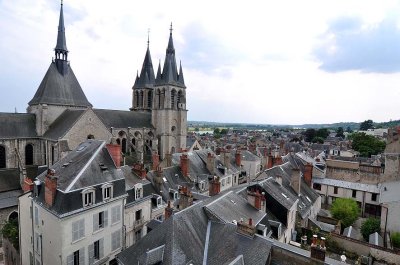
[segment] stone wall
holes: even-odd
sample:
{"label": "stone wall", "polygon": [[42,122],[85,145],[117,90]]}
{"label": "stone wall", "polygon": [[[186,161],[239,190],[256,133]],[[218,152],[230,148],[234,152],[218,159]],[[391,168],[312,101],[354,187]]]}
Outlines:
{"label": "stone wall", "polygon": [[331,233],[331,237],[333,241],[334,241],[344,249],[348,249],[357,254],[366,256],[370,255],[378,260],[387,262],[389,264],[400,264],[400,252],[398,252],[388,249],[370,244],[366,242],[361,241],[346,237],[335,233]]}

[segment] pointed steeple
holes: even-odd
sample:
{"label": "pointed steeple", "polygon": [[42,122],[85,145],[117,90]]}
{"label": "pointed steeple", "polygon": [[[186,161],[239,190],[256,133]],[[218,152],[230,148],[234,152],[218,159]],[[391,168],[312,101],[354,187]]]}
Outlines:
{"label": "pointed steeple", "polygon": [[66,45],[63,9],[63,2],[61,1],[60,13],[58,30],[57,43],[55,49],[55,57],[34,96],[32,100],[28,104],[30,106],[42,104],[65,106],[83,107],[84,108],[92,106],[86,97],[67,60],[68,51]]}
{"label": "pointed steeple", "polygon": [[173,29],[172,27],[172,23],[171,21],[170,29],[170,33],[168,45],[167,49],[167,53],[175,54],[175,51],[173,43],[172,33]]}
{"label": "pointed steeple", "polygon": [[181,60],[180,62],[180,66],[178,78],[178,82],[183,85],[185,85],[184,80],[183,72],[182,67]]}
{"label": "pointed steeple", "polygon": [[133,87],[134,89],[137,88],[150,88],[154,86],[155,82],[155,78],[153,66],[150,53],[149,44],[149,40],[148,38],[147,44],[147,48],[146,52],[141,71],[140,76],[138,76],[137,81]]}
{"label": "pointed steeple", "polygon": [[63,8],[63,3],[61,0],[61,5],[60,12],[58,30],[57,41],[55,49],[55,59],[57,67],[57,68],[61,74],[65,75],[68,71],[68,67],[67,62],[68,52],[66,44],[65,29],[64,23]]}

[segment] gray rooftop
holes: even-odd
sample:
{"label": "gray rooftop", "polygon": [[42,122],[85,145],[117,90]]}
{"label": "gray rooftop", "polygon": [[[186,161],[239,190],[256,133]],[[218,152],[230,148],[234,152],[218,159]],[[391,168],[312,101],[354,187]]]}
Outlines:
{"label": "gray rooftop", "polygon": [[44,139],[45,138],[56,140],[63,137],[73,126],[76,122],[82,115],[85,111],[86,110],[73,110],[67,109],[51,124],[49,128],[44,135]]}
{"label": "gray rooftop", "polygon": [[323,185],[333,186],[338,187],[355,190],[364,191],[374,193],[379,193],[380,189],[380,184],[370,184],[351,182],[334,179],[328,178],[320,178],[316,177],[312,180],[314,184],[315,183]]}
{"label": "gray rooftop", "polygon": [[0,192],[0,209],[6,209],[4,208],[14,207],[18,206],[18,198],[23,192],[20,188],[19,190],[15,190],[3,192]]}
{"label": "gray rooftop", "polygon": [[0,139],[15,138],[32,138],[37,137],[36,128],[36,118],[34,114],[6,113],[0,113]]}
{"label": "gray rooftop", "polygon": [[8,191],[21,189],[19,169],[0,169],[0,193]]}
{"label": "gray rooftop", "polygon": [[34,96],[28,104],[31,106],[40,104],[59,105],[67,106],[84,107],[92,107],[92,106],[87,99],[80,85],[69,64],[67,66],[67,70],[64,75],[60,73],[55,62],[52,62],[48,70]]}
{"label": "gray rooftop", "polygon": [[142,128],[144,127],[149,128],[153,128],[151,121],[151,113],[147,113],[128,111],[115,110],[101,109],[92,109],[95,113],[108,128],[114,127],[115,128],[129,128],[127,127],[136,128]]}

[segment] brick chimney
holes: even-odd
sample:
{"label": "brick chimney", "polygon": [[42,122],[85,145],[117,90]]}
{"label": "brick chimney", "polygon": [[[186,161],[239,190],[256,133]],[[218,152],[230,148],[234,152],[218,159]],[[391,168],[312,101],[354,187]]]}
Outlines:
{"label": "brick chimney", "polygon": [[57,176],[56,178],[54,169],[48,169],[47,174],[45,178],[45,201],[46,205],[50,207],[53,206],[57,189]]}
{"label": "brick chimney", "polygon": [[228,169],[230,168],[230,152],[228,150],[224,150],[223,155],[224,166]]}
{"label": "brick chimney", "polygon": [[159,164],[159,156],[157,152],[153,152],[152,157],[152,170],[157,170],[157,168]]}
{"label": "brick chimney", "polygon": [[326,250],[325,243],[325,239],[323,236],[318,243],[317,236],[318,235],[313,235],[313,238],[311,246],[311,258],[317,260],[321,261],[325,261]]}
{"label": "brick chimney", "polygon": [[311,187],[312,179],[313,169],[313,165],[309,163],[308,162],[305,166],[304,177],[304,179],[307,184],[307,185]]}
{"label": "brick chimney", "polygon": [[221,185],[221,183],[219,177],[215,176],[214,176],[212,180],[210,181],[209,186],[209,196],[214,196],[220,193]]}
{"label": "brick chimney", "polygon": [[22,187],[23,192],[33,191],[34,184],[32,180],[26,177],[25,177],[23,182]]}
{"label": "brick chimney", "polygon": [[262,211],[265,212],[266,208],[265,198],[264,194],[260,193],[258,189],[254,189],[256,190],[248,190],[247,193],[247,199],[250,204],[257,209]]}
{"label": "brick chimney", "polygon": [[182,173],[184,177],[188,177],[189,175],[189,159],[187,154],[182,154],[180,157],[180,165]]}
{"label": "brick chimney", "polygon": [[269,169],[273,167],[273,161],[274,159],[272,155],[270,153],[267,157],[267,163],[266,168]]}
{"label": "brick chimney", "polygon": [[294,189],[297,194],[300,194],[300,186],[301,182],[300,177],[300,170],[298,169],[293,168],[291,172],[291,185],[293,189]]}
{"label": "brick chimney", "polygon": [[235,163],[237,167],[240,167],[241,165],[241,154],[240,150],[236,150],[235,155]]}
{"label": "brick chimney", "polygon": [[165,219],[167,219],[173,215],[174,208],[173,207],[171,204],[171,201],[168,201],[168,204],[166,208],[165,209]]}
{"label": "brick chimney", "polygon": [[146,170],[145,169],[143,164],[136,164],[132,167],[132,171],[136,174],[142,179],[145,179],[147,174]]}
{"label": "brick chimney", "polygon": [[237,232],[240,234],[247,236],[253,237],[256,233],[256,228],[253,224],[253,222],[251,218],[249,218],[248,223],[241,220],[241,221],[237,223]]}
{"label": "brick chimney", "polygon": [[121,164],[121,146],[117,144],[115,145],[111,144],[107,144],[106,147],[108,151],[114,162],[114,163],[117,168],[120,168]]}
{"label": "brick chimney", "polygon": [[188,188],[187,186],[183,186],[180,190],[179,208],[179,210],[182,210],[186,208],[191,206],[193,203],[193,196],[191,192]]}
{"label": "brick chimney", "polygon": [[209,153],[208,152],[207,159],[207,167],[208,171],[212,174],[214,174],[215,162],[215,158],[213,154]]}

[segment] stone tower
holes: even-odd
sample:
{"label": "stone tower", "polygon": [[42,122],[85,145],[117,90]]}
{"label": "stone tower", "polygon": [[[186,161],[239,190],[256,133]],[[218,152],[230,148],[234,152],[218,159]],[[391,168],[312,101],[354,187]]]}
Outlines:
{"label": "stone tower", "polygon": [[159,153],[162,159],[169,153],[179,152],[186,147],[187,125],[186,91],[181,63],[178,71],[176,61],[172,35],[172,23],[171,23],[169,40],[166,53],[163,69],[161,71],[161,64],[159,63],[158,69],[153,91],[152,123],[156,130],[159,148]]}
{"label": "stone tower", "polygon": [[48,70],[34,96],[28,104],[27,112],[35,114],[36,118],[36,129],[38,136],[42,136],[48,129],[51,124],[67,109],[85,109],[92,106],[87,99],[80,85],[71,68],[68,59],[68,52],[66,44],[63,10],[63,4],[61,4],[58,29],[57,42],[55,49],[55,57],[52,61]]}

